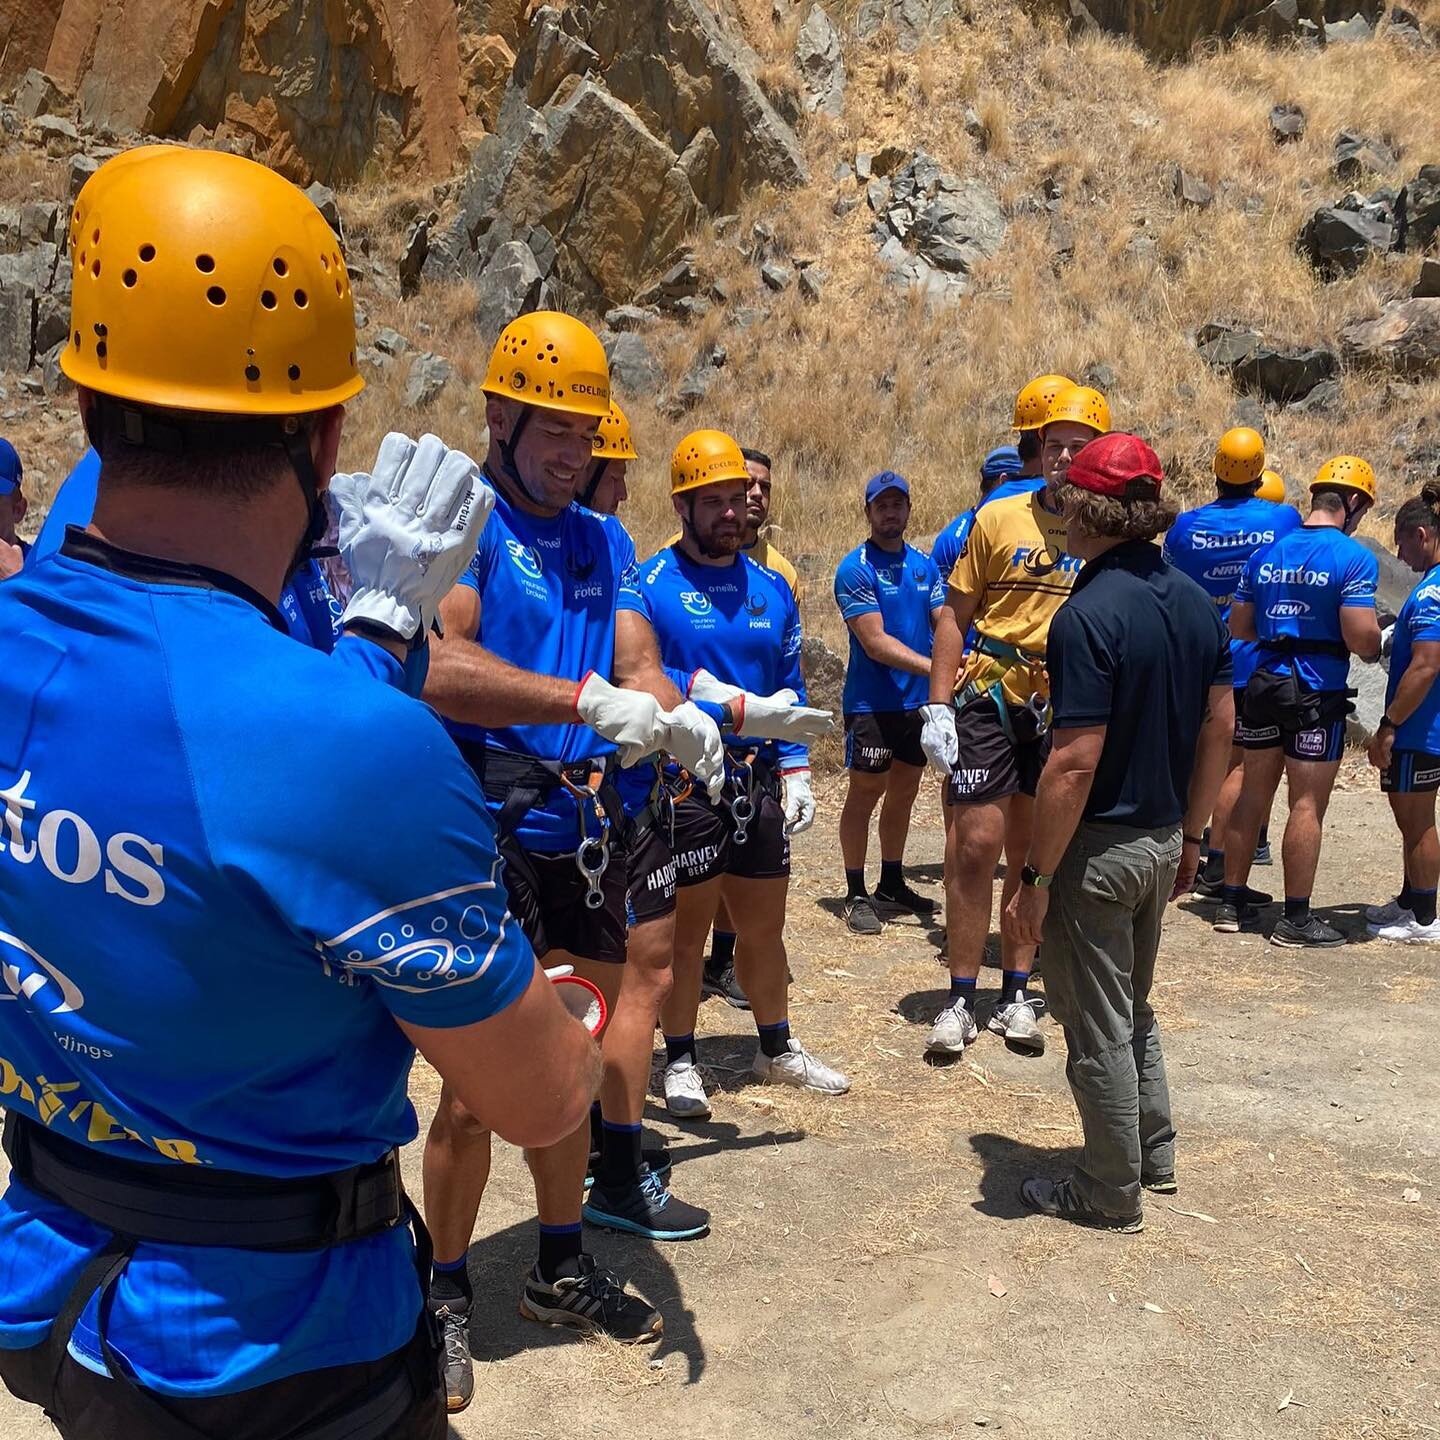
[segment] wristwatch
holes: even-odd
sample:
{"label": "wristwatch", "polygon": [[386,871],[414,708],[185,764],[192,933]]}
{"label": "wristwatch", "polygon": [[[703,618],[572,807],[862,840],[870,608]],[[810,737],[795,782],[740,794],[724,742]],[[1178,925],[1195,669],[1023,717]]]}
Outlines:
{"label": "wristwatch", "polygon": [[1377,724],[1376,731],[1377,735],[1383,733],[1388,730],[1393,731],[1397,728],[1395,723],[1387,714],[1383,714]]}
{"label": "wristwatch", "polygon": [[1048,890],[1051,886],[1054,879],[1054,874],[1043,874],[1027,862],[1022,868],[1020,880],[1021,885],[1025,887],[1044,889]]}

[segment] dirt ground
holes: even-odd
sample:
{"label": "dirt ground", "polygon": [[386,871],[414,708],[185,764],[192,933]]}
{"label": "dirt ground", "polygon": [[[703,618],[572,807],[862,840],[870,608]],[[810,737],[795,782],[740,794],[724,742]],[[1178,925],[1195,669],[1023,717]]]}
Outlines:
{"label": "dirt ground", "polygon": [[[500,1155],[474,1246],[476,1399],[452,1433],[519,1440],[669,1433],[732,1440],[779,1432],[791,1437],[954,1436],[1000,1431],[1019,1440],[1077,1437],[1420,1437],[1440,1434],[1440,1250],[1434,1231],[1440,1180],[1440,1070],[1429,1047],[1440,1024],[1440,952],[1382,945],[1310,954],[1272,949],[1261,936],[1215,937],[1200,906],[1178,906],[1164,938],[1157,997],[1181,1137],[1179,1197],[1148,1200],[1146,1230],[1133,1238],[1087,1232],[1023,1212],[1015,1193],[1025,1174],[1063,1171],[1079,1138],[1058,1034],[1039,1060],[1013,1053],[986,1031],[961,1063],[932,1068],[921,1059],[925,1031],[943,996],[933,930],[894,922],[877,941],[850,936],[836,918],[838,784],[827,787],[817,828],[798,844],[790,926],[796,1032],[852,1075],[852,1094],[828,1101],[746,1083],[753,1041],[747,1018],[713,1000],[702,1009],[702,1060],[720,1087],[711,1123],[677,1128],[654,1106],[647,1118],[671,1139],[677,1191],[714,1211],[708,1240],[669,1248],[597,1233],[592,1249],[637,1284],[665,1314],[661,1344],[627,1351],[522,1322],[514,1303],[531,1251],[530,1186],[517,1153]],[[1399,855],[1388,812],[1362,764],[1351,765],[1332,808],[1316,903],[1360,944],[1359,906],[1393,893]],[[921,885],[939,891],[940,832],[933,790],[925,786],[910,855]],[[0,1437],[35,1440],[53,1431],[7,1399],[0,1399]],[[417,1070],[413,1088],[424,1126],[438,1089],[433,1074]],[[419,1146],[407,1154],[409,1183],[419,1195]],[[1279,888],[1279,868],[1251,877],[1258,888]]]}

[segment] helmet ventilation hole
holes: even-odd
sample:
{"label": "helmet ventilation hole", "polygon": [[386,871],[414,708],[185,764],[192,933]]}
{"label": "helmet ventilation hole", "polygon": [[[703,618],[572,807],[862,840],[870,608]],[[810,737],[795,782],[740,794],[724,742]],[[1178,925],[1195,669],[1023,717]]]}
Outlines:
{"label": "helmet ventilation hole", "polygon": [[261,300],[262,306],[268,310],[275,310],[277,303],[277,299],[273,291],[266,290],[261,293]]}
{"label": "helmet ventilation hole", "polygon": [[297,289],[294,293],[294,302],[297,307],[302,309],[307,307],[309,302],[307,293],[302,289]]}
{"label": "helmet ventilation hole", "polygon": [[101,271],[101,263],[98,258],[92,264],[91,271],[93,278],[99,278]]}
{"label": "helmet ventilation hole", "polygon": [[207,291],[207,299],[214,305],[218,307],[222,306],[226,303],[227,295],[224,289],[219,286],[212,286]]}
{"label": "helmet ventilation hole", "polygon": [[138,255],[140,260],[144,263],[149,263],[155,258],[156,250],[153,244],[146,243],[139,248]]}
{"label": "helmet ventilation hole", "polygon": [[216,269],[214,258],[207,254],[202,254],[196,257],[195,263],[198,270],[206,274],[212,273]]}
{"label": "helmet ventilation hole", "polygon": [[278,276],[284,277],[288,272],[288,264],[282,257],[276,257],[272,263],[273,269]]}
{"label": "helmet ventilation hole", "polygon": [[102,339],[97,342],[96,349],[97,359],[103,361],[107,358],[108,350],[107,340]]}
{"label": "helmet ventilation hole", "polygon": [[248,382],[253,383],[258,383],[261,377],[261,373],[258,367],[252,363],[246,366],[245,371],[245,377]]}
{"label": "helmet ventilation hole", "polygon": [[288,377],[293,382],[298,382],[301,377],[301,370],[299,366],[295,364],[291,364],[288,368]]}
{"label": "helmet ventilation hole", "polygon": [[122,283],[127,288],[134,288],[138,280],[138,274],[133,268],[125,270],[122,277]]}
{"label": "helmet ventilation hole", "polygon": [[330,268],[330,262],[328,256],[322,253],[319,258],[323,270],[328,272]]}

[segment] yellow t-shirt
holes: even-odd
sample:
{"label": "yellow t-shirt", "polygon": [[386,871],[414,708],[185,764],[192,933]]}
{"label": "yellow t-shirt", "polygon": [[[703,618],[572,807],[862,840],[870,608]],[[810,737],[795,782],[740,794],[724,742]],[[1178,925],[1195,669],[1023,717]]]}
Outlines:
{"label": "yellow t-shirt", "polygon": [[987,688],[999,678],[1007,701],[1021,705],[1035,693],[1048,694],[1042,665],[1051,618],[1068,595],[1082,562],[1065,552],[1066,528],[1063,518],[1046,510],[1040,501],[1043,490],[1009,497],[981,507],[950,577],[950,588],[979,600],[972,624],[979,634],[1016,647],[1034,659],[1032,664],[1013,664],[971,650],[962,669],[959,689],[973,681]]}
{"label": "yellow t-shirt", "polygon": [[[762,566],[779,574],[785,581],[798,600],[800,593],[800,582],[798,573],[792,563],[772,546],[766,538],[762,537],[752,546],[746,548],[744,552]],[[661,548],[671,548],[683,538],[679,532],[669,538]]]}

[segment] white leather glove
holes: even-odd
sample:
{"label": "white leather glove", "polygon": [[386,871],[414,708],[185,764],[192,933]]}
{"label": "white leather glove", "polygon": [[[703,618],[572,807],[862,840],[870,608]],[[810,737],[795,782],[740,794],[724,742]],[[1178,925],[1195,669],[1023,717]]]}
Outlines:
{"label": "white leather glove", "polygon": [[712,719],[689,700],[670,711],[662,711],[661,715],[668,727],[663,746],[685,770],[705,786],[712,803],[718,802],[723,787],[725,775],[724,747],[720,732]]}
{"label": "white leather glove", "polygon": [[341,622],[365,621],[380,625],[408,642],[428,632],[441,602],[470,562],[495,498],[474,460],[427,433],[418,443],[393,431],[383,440],[373,473],[335,474],[329,486],[338,508],[339,549],[354,585]]}
{"label": "white leather glove", "polygon": [[948,703],[931,703],[920,707],[923,720],[921,747],[930,763],[944,775],[949,775],[958,761],[959,752],[954,707]]}
{"label": "white leather glove", "polygon": [[802,833],[810,828],[814,821],[816,813],[816,804],[810,784],[810,770],[805,769],[788,772],[783,775],[785,826],[786,833],[790,835]]}
{"label": "white leather glove", "polygon": [[703,668],[695,672],[689,687],[690,699],[731,706],[735,734],[761,739],[786,740],[807,744],[833,731],[833,712],[799,705],[797,692],[787,688],[768,696],[760,696],[724,682]]}
{"label": "white leather glove", "polygon": [[634,766],[667,746],[672,716],[662,709],[658,701],[647,693],[614,687],[592,670],[582,681],[576,692],[575,707],[580,720],[606,739],[616,744],[620,764],[625,767]]}

